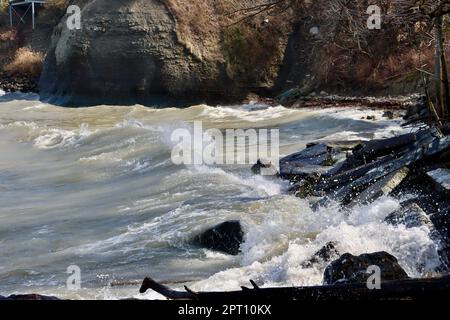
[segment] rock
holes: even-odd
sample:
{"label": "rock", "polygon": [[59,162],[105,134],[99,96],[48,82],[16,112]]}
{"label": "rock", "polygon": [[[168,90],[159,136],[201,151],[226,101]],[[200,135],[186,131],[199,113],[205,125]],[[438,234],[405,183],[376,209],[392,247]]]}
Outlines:
{"label": "rock", "polygon": [[400,225],[400,224],[404,225],[408,228],[427,226],[431,230],[435,229],[434,228],[433,224],[428,216],[425,212],[420,206],[415,203],[410,203],[404,207],[390,214],[386,217],[384,221],[389,224],[396,225]]}
{"label": "rock", "polygon": [[392,111],[385,111],[382,116],[382,117],[387,118],[392,120],[394,117],[394,112]]}
{"label": "rock", "polygon": [[[143,280],[139,292],[144,293],[148,290],[153,290],[171,300],[177,300],[184,304],[188,300],[203,304],[221,304],[225,301],[237,301],[241,304],[263,303],[272,304],[276,302],[292,302],[298,312],[299,306],[309,303],[316,304],[320,302],[320,306],[326,307],[334,303],[362,302],[366,303],[381,302],[385,303],[400,302],[431,302],[442,301],[444,307],[447,302],[450,291],[450,276],[446,275],[441,277],[414,279],[404,279],[395,281],[383,282],[380,290],[368,290],[367,284],[348,284],[329,286],[314,286],[271,288],[261,288],[254,281],[249,280],[253,288],[241,287],[241,291],[228,291],[222,292],[213,288],[210,292],[192,291],[187,287],[181,291],[174,290],[148,277]],[[331,310],[330,315],[335,316],[336,308],[327,308]],[[350,309],[342,309],[344,313],[354,311]]]}
{"label": "rock", "polygon": [[365,119],[375,121],[376,119],[376,117],[374,116],[367,116],[367,118]]}
{"label": "rock", "polygon": [[313,266],[314,264],[318,264],[324,262],[329,262],[331,259],[336,258],[339,256],[339,252],[336,248],[337,243],[335,242],[328,242],[327,244],[318,251],[309,259],[300,265],[304,268],[309,268]]}
{"label": "rock", "polygon": [[385,195],[388,195],[408,176],[409,170],[406,166],[400,169],[387,175],[371,185],[352,200],[350,207],[359,204],[366,204],[372,202],[381,197]]}
{"label": "rock", "polygon": [[303,178],[292,186],[290,187],[289,192],[294,193],[295,196],[301,198],[305,198],[309,197],[314,196],[316,195],[315,191],[315,187],[318,182],[319,182],[321,177],[321,173],[319,172],[314,172],[309,175]]}
{"label": "rock", "polygon": [[370,266],[378,266],[381,270],[381,282],[385,281],[407,279],[409,278],[407,274],[399,264],[395,257],[386,252],[375,252],[377,253],[363,254],[359,256],[354,256],[348,253],[344,254],[338,259],[332,262],[326,269],[324,273],[324,284],[328,285],[358,283],[365,283],[371,274],[366,272]]}
{"label": "rock", "polygon": [[221,252],[233,255],[238,255],[240,251],[240,246],[243,241],[244,234],[239,221],[227,221],[205,231],[199,235],[195,237],[192,241],[193,244],[199,246],[212,250]]}
{"label": "rock", "polygon": [[197,103],[209,103],[241,100],[245,98],[249,88],[261,88],[259,72],[255,70],[256,75],[248,74],[239,78],[228,71],[227,53],[222,47],[222,42],[224,30],[218,22],[221,13],[215,13],[213,1],[196,3],[194,10],[189,2],[172,4],[156,0],[78,0],[74,3],[87,2],[82,11],[82,30],[70,29],[66,27],[67,14],[55,29],[49,49],[47,53],[39,85],[42,99],[55,103],[71,106],[105,104],[134,104],[138,103],[155,106],[190,105]]}
{"label": "rock", "polygon": [[438,169],[431,171],[427,172],[427,175],[431,178],[439,192],[450,193],[450,169],[438,168]]}
{"label": "rock", "polygon": [[273,164],[271,161],[262,159],[258,159],[257,163],[251,167],[252,172],[256,175],[273,176],[279,175],[278,174],[278,170]]}

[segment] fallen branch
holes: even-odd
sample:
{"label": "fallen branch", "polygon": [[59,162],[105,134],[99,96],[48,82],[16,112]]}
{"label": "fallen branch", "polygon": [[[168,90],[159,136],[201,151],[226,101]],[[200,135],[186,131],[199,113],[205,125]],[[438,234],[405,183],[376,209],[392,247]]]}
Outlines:
{"label": "fallen branch", "polygon": [[303,287],[267,288],[260,288],[253,282],[253,289],[243,287],[241,291],[223,292],[193,292],[185,286],[185,291],[176,291],[158,283],[150,278],[145,278],[140,289],[140,293],[144,293],[148,290],[151,289],[171,300],[193,300],[207,302],[240,301],[288,301],[311,302],[348,301],[361,301],[420,300],[433,299],[446,297],[450,292],[450,276],[446,276],[441,278],[413,279],[401,280],[382,282],[380,290],[368,290],[366,283],[358,284],[350,284],[323,286]]}

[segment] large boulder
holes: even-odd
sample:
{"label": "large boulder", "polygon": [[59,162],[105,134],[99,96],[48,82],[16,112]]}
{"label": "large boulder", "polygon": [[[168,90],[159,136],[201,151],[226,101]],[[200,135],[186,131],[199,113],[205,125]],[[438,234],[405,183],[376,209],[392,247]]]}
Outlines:
{"label": "large boulder", "polygon": [[[235,93],[230,91],[230,81],[226,74],[222,56],[218,53],[217,35],[211,31],[209,39],[209,48],[201,42],[206,35],[196,42],[181,32],[174,14],[166,2],[154,0],[97,0],[88,2],[81,12],[82,30],[68,30],[65,17],[56,29],[47,55],[40,81],[40,91],[42,99],[67,105],[89,105],[102,103],[121,104],[143,103],[150,104],[180,104],[231,96]],[[214,30],[212,26],[203,26]]]}
{"label": "large boulder", "polygon": [[193,238],[192,243],[195,245],[206,248],[208,249],[225,253],[232,255],[238,255],[240,251],[240,246],[243,241],[244,235],[241,225],[239,221],[227,221],[205,231]]}
{"label": "large boulder", "polygon": [[367,271],[370,266],[378,266],[381,270],[381,281],[398,280],[409,278],[407,274],[399,264],[396,258],[388,253],[384,252],[375,252],[377,253],[363,254],[359,256],[354,256],[348,253],[344,254],[338,259],[332,262],[326,269],[324,273],[324,284],[329,285],[348,283],[365,283],[371,275]]}
{"label": "large boulder", "polygon": [[[178,0],[74,0],[75,4],[86,4],[81,11],[81,30],[70,30],[66,23],[68,16],[64,17],[54,31],[40,81],[40,93],[43,100],[70,106],[78,106],[100,104],[133,104],[138,103],[155,106],[180,106],[198,103],[228,102],[242,100],[250,91],[267,90],[278,72],[273,63],[281,61],[286,37],[283,33],[273,33],[273,42],[257,42],[254,37],[248,37],[248,48],[254,43],[260,48],[258,52],[266,55],[270,47],[272,52],[255,67],[258,62],[250,59],[242,50],[237,50],[240,43],[233,33],[241,34],[237,28],[226,28],[230,16],[225,14],[242,6],[255,6],[264,0],[210,0],[200,1]],[[237,68],[233,65],[239,54],[244,55],[242,63],[248,70],[242,73],[231,72]],[[269,33],[269,29],[255,26],[253,32],[257,35]],[[281,50],[272,50],[277,46]]]}
{"label": "large boulder", "polygon": [[366,189],[360,193],[355,196],[355,197],[349,205],[349,208],[359,204],[368,204],[385,195],[388,195],[406,179],[409,173],[409,170],[406,166],[400,169],[389,174],[377,181],[371,185]]}

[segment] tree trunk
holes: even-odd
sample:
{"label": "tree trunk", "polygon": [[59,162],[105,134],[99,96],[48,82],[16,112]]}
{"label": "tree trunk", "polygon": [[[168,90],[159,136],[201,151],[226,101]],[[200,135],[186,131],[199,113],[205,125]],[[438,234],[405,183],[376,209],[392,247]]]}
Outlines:
{"label": "tree trunk", "polygon": [[[445,57],[445,49],[441,51],[441,65],[442,83],[443,87],[444,103],[444,117],[448,117],[450,114],[450,89],[449,85],[448,72],[447,65]],[[443,44],[446,43],[445,42],[445,38],[446,37],[442,36]],[[444,44],[442,47],[445,48]]]}
{"label": "tree trunk", "polygon": [[434,19],[435,31],[435,42],[436,47],[435,58],[435,73],[436,95],[436,105],[439,111],[440,117],[445,118],[450,112],[450,93],[447,70],[447,66],[445,58],[444,42],[443,29],[443,17],[437,17]]}

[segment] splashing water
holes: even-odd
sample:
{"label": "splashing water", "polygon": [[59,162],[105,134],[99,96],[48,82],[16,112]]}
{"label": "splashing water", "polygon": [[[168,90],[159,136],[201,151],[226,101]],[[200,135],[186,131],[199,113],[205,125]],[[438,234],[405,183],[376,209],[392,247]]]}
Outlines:
{"label": "splashing water", "polygon": [[[321,139],[369,139],[403,133],[398,121],[364,121],[360,116],[370,114],[381,120],[381,111],[343,109],[313,110],[297,110],[259,105],[249,105],[214,107],[202,105],[184,109],[156,109],[139,106],[128,107],[100,106],[91,108],[67,109],[44,104],[31,97],[4,95],[0,102],[0,288],[0,294],[37,292],[67,298],[84,299],[88,298],[113,299],[125,297],[161,298],[156,294],[137,295],[138,285],[129,285],[147,276],[174,283],[188,283],[195,290],[235,290],[252,279],[267,286],[320,285],[326,265],[318,264],[306,269],[301,264],[329,241],[336,241],[339,252],[357,254],[383,250],[395,255],[409,275],[420,277],[438,265],[437,249],[426,228],[407,228],[390,226],[381,221],[400,206],[398,200],[386,196],[369,205],[354,207],[350,213],[342,213],[336,204],[313,213],[307,201],[286,194],[287,183],[276,178],[253,176],[249,167],[191,166],[175,166],[170,159],[173,143],[170,138],[172,131],[178,128],[188,128],[191,121],[202,121],[204,128],[280,128],[281,155],[301,150],[309,142]],[[240,256],[233,257],[190,246],[187,240],[206,228],[230,219],[240,219],[246,233]],[[68,265],[77,265],[81,268],[82,290],[74,292],[65,289]]]}

